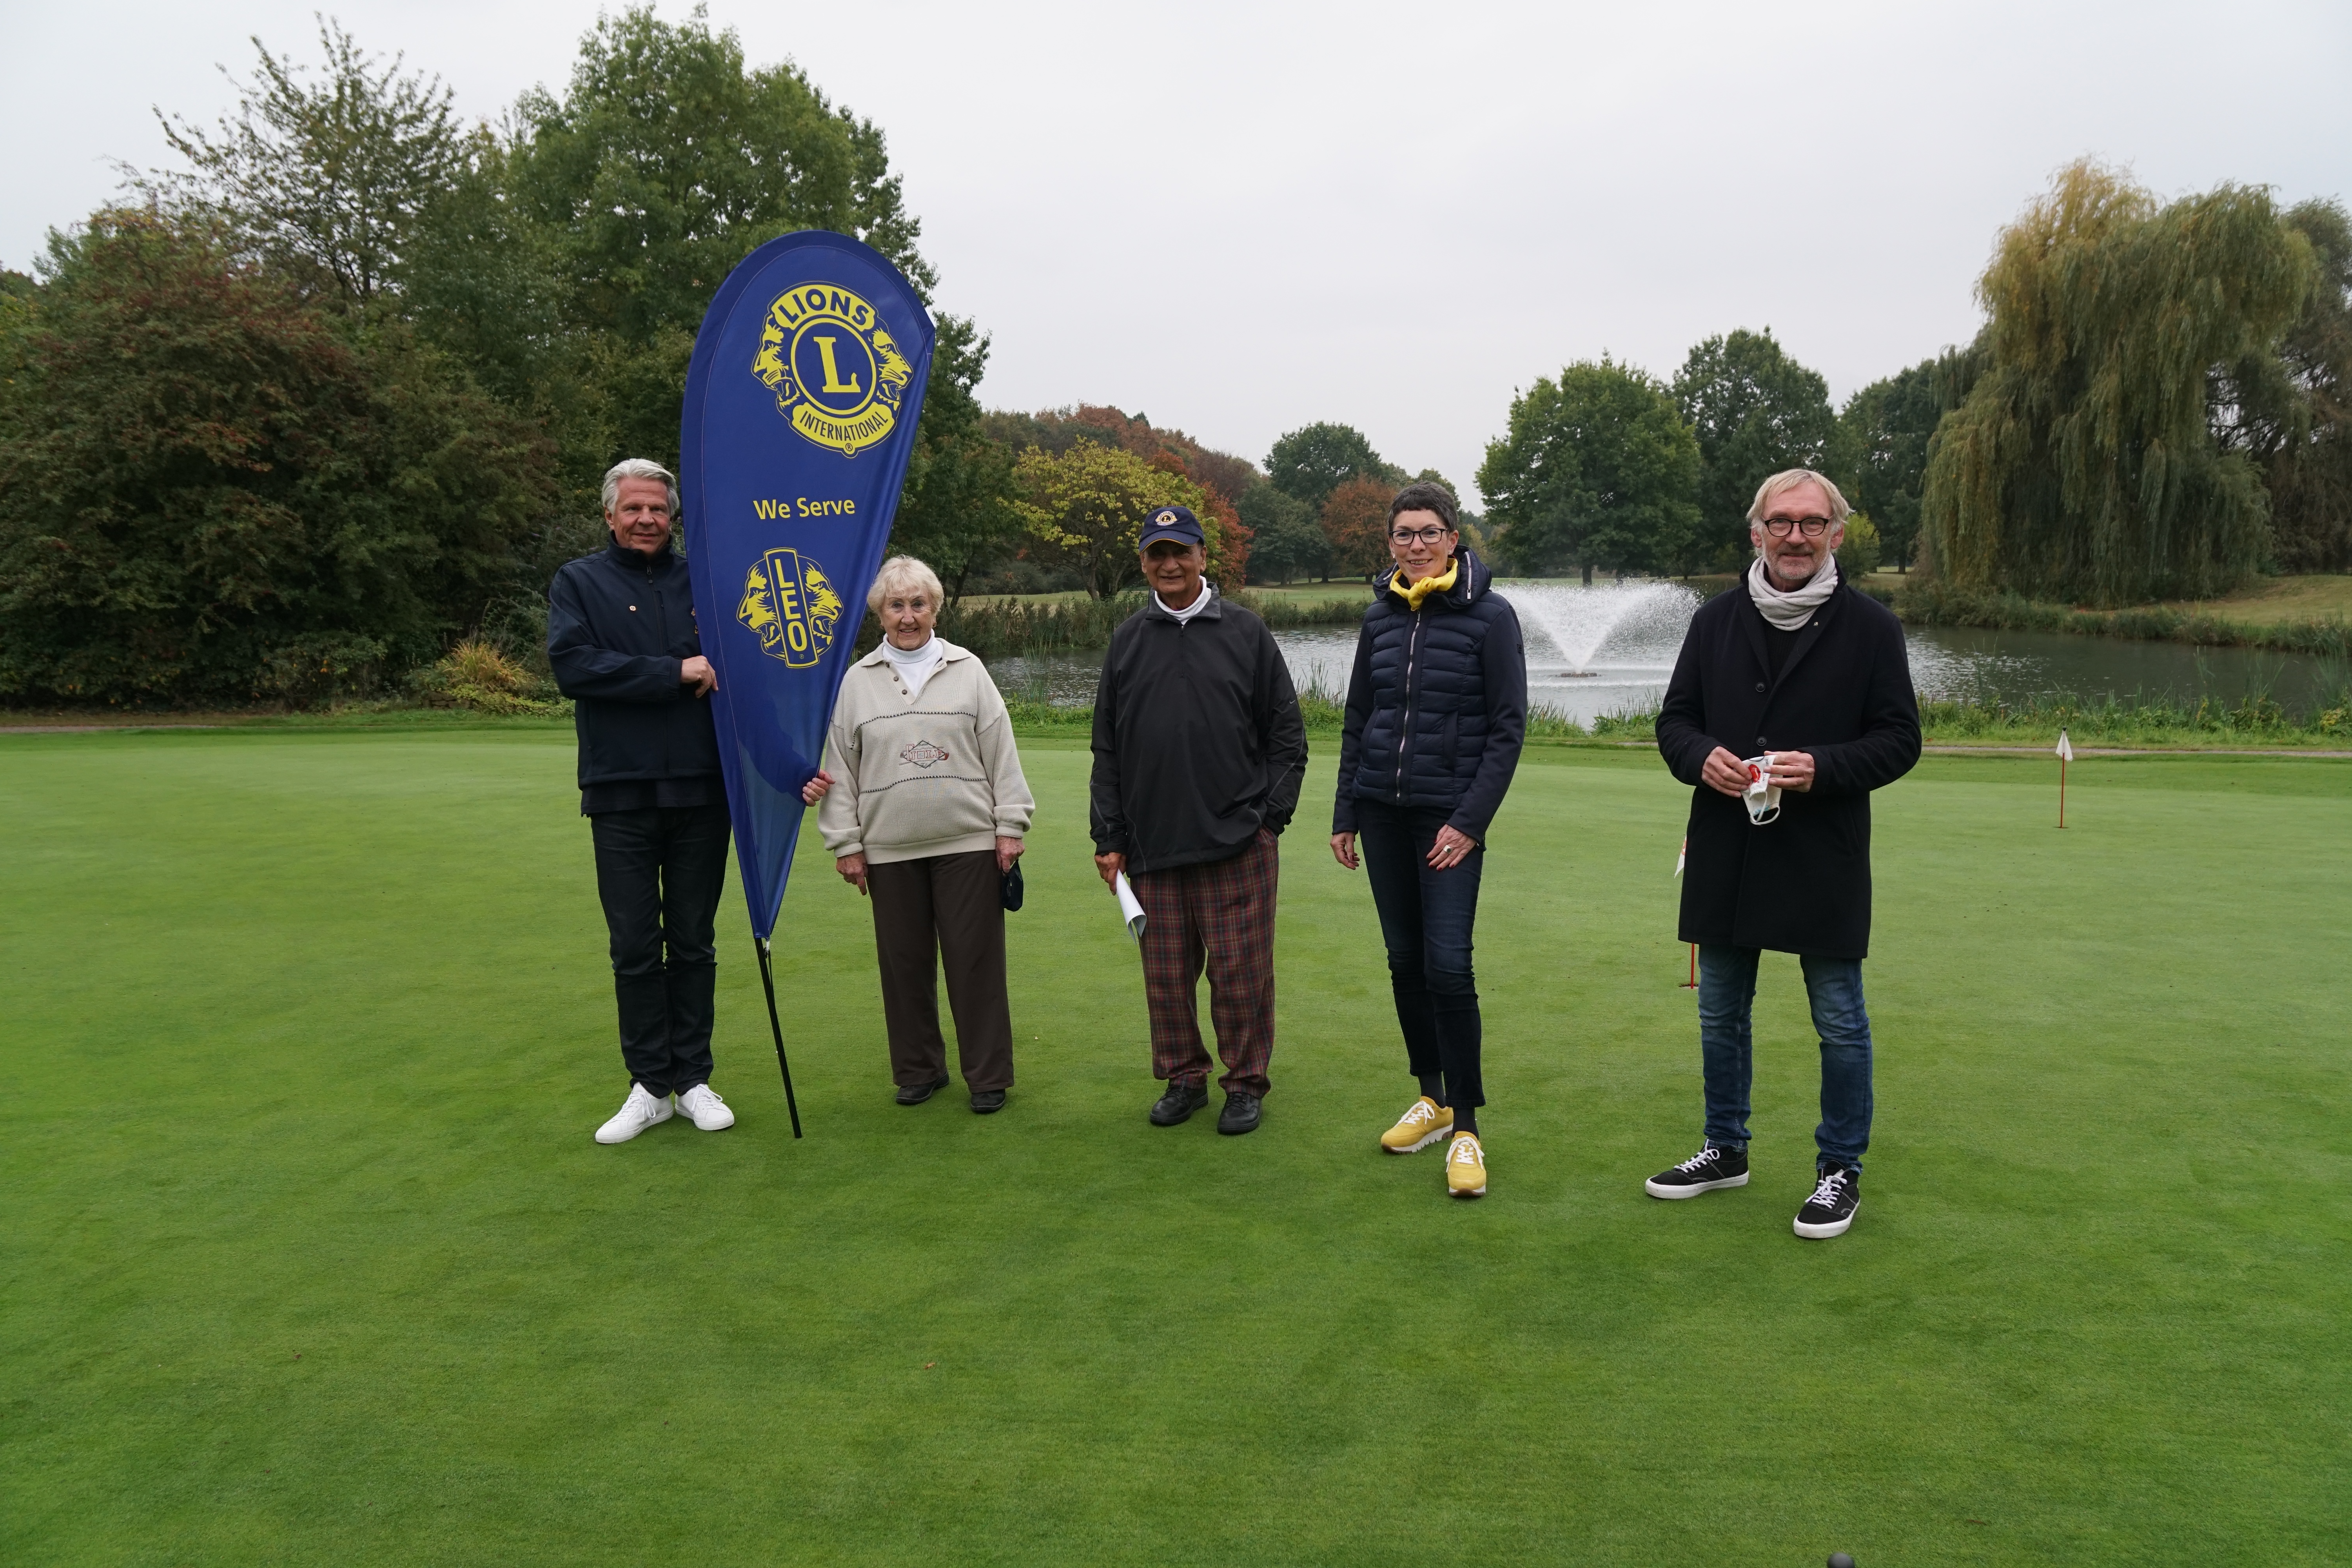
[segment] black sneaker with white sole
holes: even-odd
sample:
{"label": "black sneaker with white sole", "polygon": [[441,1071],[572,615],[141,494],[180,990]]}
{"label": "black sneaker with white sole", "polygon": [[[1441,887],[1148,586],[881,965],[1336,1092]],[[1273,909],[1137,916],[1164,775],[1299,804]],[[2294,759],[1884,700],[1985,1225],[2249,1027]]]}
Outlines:
{"label": "black sneaker with white sole", "polygon": [[1645,1181],[1645,1191],[1654,1198],[1674,1200],[1692,1197],[1706,1192],[1746,1185],[1750,1176],[1746,1150],[1732,1150],[1709,1144],[1693,1157]]}
{"label": "black sneaker with white sole", "polygon": [[1793,1221],[1794,1233],[1801,1237],[1820,1239],[1838,1237],[1849,1229],[1859,1203],[1859,1172],[1845,1166],[1822,1167],[1817,1186]]}

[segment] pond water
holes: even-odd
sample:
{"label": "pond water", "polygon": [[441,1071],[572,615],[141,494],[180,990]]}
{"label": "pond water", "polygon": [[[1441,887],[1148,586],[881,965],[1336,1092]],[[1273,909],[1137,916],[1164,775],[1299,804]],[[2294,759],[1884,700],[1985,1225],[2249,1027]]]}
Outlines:
{"label": "pond water", "polygon": [[[2348,674],[2342,665],[2301,656],[2057,634],[1915,627],[1906,632],[1913,679],[1920,698],[2016,702],[2064,696],[2193,704],[2205,697],[2233,706],[2252,693],[2263,693],[2296,714],[2306,714],[2343,687]],[[1496,586],[1519,609],[1526,636],[1531,702],[1585,725],[1601,715],[1644,711],[1660,700],[1691,614],[1701,601],[1696,592],[1675,584],[1576,584],[1502,583]],[[1091,652],[999,659],[991,667],[1005,692],[1071,706],[1092,702],[1102,655]],[[1277,632],[1296,684],[1338,700],[1345,694],[1357,639],[1352,628]]]}

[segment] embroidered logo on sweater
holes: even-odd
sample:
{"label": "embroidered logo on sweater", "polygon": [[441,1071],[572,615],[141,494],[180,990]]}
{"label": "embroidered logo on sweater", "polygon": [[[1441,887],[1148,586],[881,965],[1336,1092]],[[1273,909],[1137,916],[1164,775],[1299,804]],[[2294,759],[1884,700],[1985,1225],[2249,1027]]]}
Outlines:
{"label": "embroidered logo on sweater", "polygon": [[926,769],[950,759],[951,754],[948,750],[938,746],[927,740],[920,740],[901,750],[899,754],[902,761],[917,767]]}

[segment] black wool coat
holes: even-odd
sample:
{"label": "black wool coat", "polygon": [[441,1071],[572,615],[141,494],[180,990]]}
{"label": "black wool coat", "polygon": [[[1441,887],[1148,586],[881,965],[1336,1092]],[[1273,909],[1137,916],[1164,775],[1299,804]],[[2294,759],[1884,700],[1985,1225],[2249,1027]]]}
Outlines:
{"label": "black wool coat", "polygon": [[[1842,584],[1801,631],[1777,680],[1770,672],[1766,624],[1743,584],[1705,604],[1693,619],[1655,724],[1660,750],[1675,778],[1694,786],[1680,910],[1680,940],[1859,960],[1867,956],[1871,923],[1870,791],[1892,783],[1912,769],[1920,755],[1921,731],[1901,625],[1885,605]],[[1721,795],[1701,781],[1704,762],[1718,745],[1742,759],[1770,752],[1805,751],[1814,758],[1817,778],[1809,792],[1783,791],[1778,820],[1753,826],[1740,799]]]}

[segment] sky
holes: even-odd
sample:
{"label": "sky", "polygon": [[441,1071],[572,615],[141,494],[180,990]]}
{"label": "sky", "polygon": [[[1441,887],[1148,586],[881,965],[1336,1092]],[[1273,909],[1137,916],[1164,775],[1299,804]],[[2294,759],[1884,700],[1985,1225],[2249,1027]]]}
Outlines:
{"label": "sky", "polygon": [[[2341,117],[2352,65],[2352,5],[2239,0],[2234,4],[1539,4],[1055,5],[711,0],[710,24],[735,29],[753,64],[793,59],[826,94],[881,125],[940,281],[937,308],[975,319],[993,342],[983,401],[1013,409],[1105,402],[1259,461],[1279,434],[1319,419],[1356,425],[1392,463],[1443,472],[1466,492],[1517,391],[1570,363],[1607,353],[1665,379],[1705,336],[1767,326],[1841,398],[1977,331],[1972,288],[1998,232],[2072,159],[2095,155],[2167,196],[2231,182],[2271,186],[2281,201],[2352,196],[2352,147]],[[154,109],[208,123],[235,101],[219,65],[248,77],[255,34],[279,54],[317,59],[315,9],[327,9],[366,47],[445,79],[466,116],[493,120],[530,86],[563,87],[595,0],[96,1],[78,5],[0,0],[16,103],[0,151],[0,266],[28,268],[53,226],[68,226],[119,190],[117,163],[172,167]]]}

